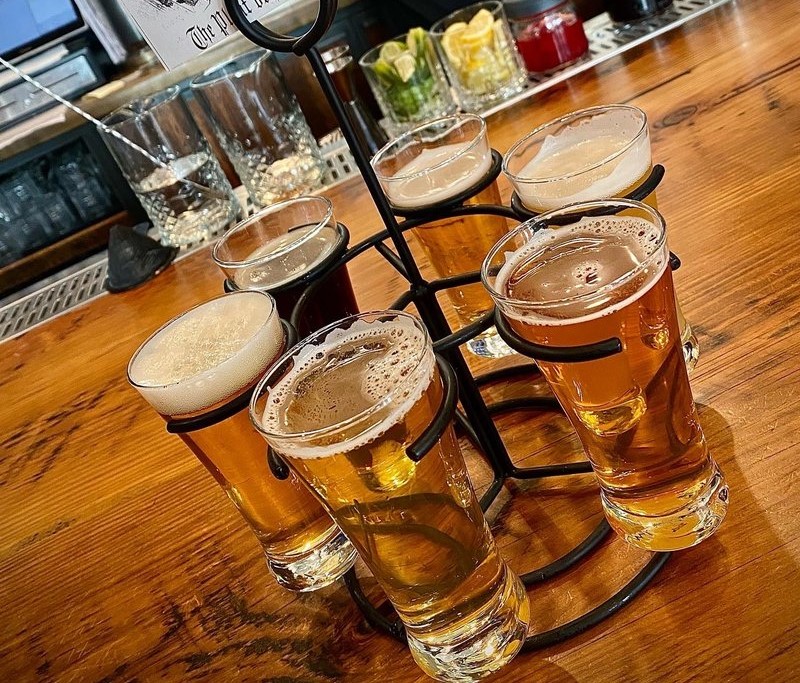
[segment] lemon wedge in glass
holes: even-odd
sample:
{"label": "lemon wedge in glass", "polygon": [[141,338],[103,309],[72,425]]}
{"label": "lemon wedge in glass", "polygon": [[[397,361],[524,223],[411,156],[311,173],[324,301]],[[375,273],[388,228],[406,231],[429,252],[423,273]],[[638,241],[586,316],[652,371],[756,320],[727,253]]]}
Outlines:
{"label": "lemon wedge in glass", "polygon": [[468,26],[465,22],[456,22],[447,28],[442,37],[441,43],[447,58],[456,69],[460,69],[463,61],[463,52],[460,40],[463,33],[467,30]]}
{"label": "lemon wedge in glass", "polygon": [[494,19],[492,13],[485,9],[482,9],[474,15],[467,26],[467,28],[460,33],[460,41],[462,46],[470,50],[482,47],[492,47],[494,40]]}
{"label": "lemon wedge in glass", "polygon": [[395,60],[407,51],[406,45],[397,41],[387,41],[381,48],[379,54],[379,58],[390,64],[393,64]]}

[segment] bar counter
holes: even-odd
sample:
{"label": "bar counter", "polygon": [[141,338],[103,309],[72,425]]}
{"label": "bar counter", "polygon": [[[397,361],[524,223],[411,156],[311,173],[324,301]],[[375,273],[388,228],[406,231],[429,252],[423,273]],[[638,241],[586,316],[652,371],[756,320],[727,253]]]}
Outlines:
{"label": "bar counter", "polygon": [[[800,4],[791,1],[739,0],[490,118],[490,141],[501,153],[534,126],[578,108],[610,102],[632,102],[650,115],[655,162],[667,168],[657,199],[668,224],[671,248],[684,261],[675,281],[686,314],[698,334],[702,351],[692,382],[706,436],[732,490],[729,514],[719,533],[698,547],[675,554],[644,592],[617,614],[576,638],[543,651],[521,654],[491,682],[791,681],[800,677],[800,482],[796,474],[800,446],[800,247],[797,236],[800,207]],[[184,309],[221,292],[222,281],[207,248],[179,262],[145,286],[124,295],[105,295],[0,346],[0,681],[261,681],[273,683],[428,682],[401,645],[368,626],[341,585],[303,596],[283,591],[269,576],[257,542],[210,475],[125,381],[125,367],[133,351],[153,329]],[[561,556],[588,535],[601,516],[597,487],[589,475],[523,485],[489,516],[502,552],[516,571],[527,572]],[[576,617],[609,597],[645,564],[649,556],[614,538],[573,570],[529,592],[537,633]],[[498,420],[515,460],[530,465],[583,457],[563,416],[519,413]],[[369,253],[352,262],[351,273],[362,310],[385,307],[398,296],[403,286],[379,256]],[[360,178],[326,192],[357,241],[379,229],[378,217]],[[487,469],[464,444],[477,490],[488,485]],[[527,390],[523,382],[500,390],[505,396]]]}

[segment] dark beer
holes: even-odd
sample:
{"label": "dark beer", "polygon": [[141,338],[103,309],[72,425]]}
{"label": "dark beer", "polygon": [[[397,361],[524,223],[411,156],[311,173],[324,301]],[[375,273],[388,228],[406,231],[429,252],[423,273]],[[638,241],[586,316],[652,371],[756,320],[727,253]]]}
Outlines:
{"label": "dark beer", "polygon": [[322,197],[301,197],[268,207],[234,227],[215,245],[212,256],[227,276],[230,289],[266,291],[274,297],[281,317],[290,319],[296,304],[309,285],[323,278],[324,283],[316,287],[299,321],[299,333],[304,335],[357,312],[358,309],[346,265],[335,266],[347,247],[349,235],[344,227],[335,222],[330,202]]}

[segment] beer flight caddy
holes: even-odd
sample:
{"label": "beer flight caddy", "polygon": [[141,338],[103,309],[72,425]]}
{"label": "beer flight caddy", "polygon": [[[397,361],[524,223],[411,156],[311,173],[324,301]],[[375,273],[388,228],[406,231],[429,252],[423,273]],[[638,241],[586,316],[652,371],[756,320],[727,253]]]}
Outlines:
{"label": "beer flight caddy", "polygon": [[[262,543],[270,572],[290,590],[314,590],[342,577],[372,623],[405,640],[421,669],[441,681],[476,681],[507,664],[519,651],[562,640],[598,622],[643,588],[671,551],[692,547],[714,533],[725,516],[728,495],[724,477],[707,449],[687,376],[697,359],[697,344],[676,304],[665,221],[658,212],[654,189],[641,202],[623,197],[641,190],[654,177],[646,115],[634,106],[608,106],[584,110],[541,126],[510,148],[501,164],[530,218],[513,228],[524,216],[500,204],[495,180],[501,169],[482,118],[464,113],[426,122],[390,142],[370,160],[376,191],[385,191],[387,229],[348,249],[349,236],[324,197],[304,197],[270,206],[231,229],[212,250],[230,291],[175,318],[145,341],[129,363],[128,379],[217,479]],[[607,524],[630,544],[656,552],[648,566],[600,610],[545,634],[528,634],[530,612],[537,609],[537,588],[529,574],[518,578],[505,563],[482,514],[505,480],[560,476],[594,470]],[[589,464],[524,469],[513,466],[457,346],[482,356],[508,355],[514,347],[533,358],[583,444]],[[346,263],[374,247],[416,287],[399,304],[415,303],[423,320],[398,310],[357,313]],[[490,493],[479,501],[472,488],[456,434],[457,423],[474,439],[496,475]],[[351,566],[358,553],[396,610],[399,621],[391,622],[367,605]],[[404,240],[412,231],[441,281],[423,281]],[[464,329],[452,333],[433,303],[444,288]],[[294,344],[288,318],[294,316],[305,338]],[[460,400],[467,419],[455,420],[455,401]],[[601,524],[591,543],[602,542],[607,527]],[[398,253],[376,246],[391,238]]]}

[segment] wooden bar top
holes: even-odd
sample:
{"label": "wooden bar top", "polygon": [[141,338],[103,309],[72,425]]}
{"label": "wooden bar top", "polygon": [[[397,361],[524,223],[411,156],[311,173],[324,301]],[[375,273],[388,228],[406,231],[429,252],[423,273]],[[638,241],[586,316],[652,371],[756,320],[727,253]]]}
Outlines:
{"label": "wooden bar top", "polygon": [[[671,248],[684,260],[675,280],[681,301],[703,349],[692,382],[708,441],[731,486],[729,516],[716,536],[696,548],[675,554],[644,592],[623,610],[586,633],[556,647],[518,656],[493,682],[791,681],[800,679],[800,479],[797,474],[800,430],[800,247],[798,239],[800,164],[800,5],[795,0],[738,0],[490,119],[490,142],[502,152],[534,126],[575,109],[603,103],[632,102],[650,116],[655,161],[668,169],[657,199],[669,226]],[[427,680],[402,646],[368,627],[341,585],[303,596],[283,591],[268,575],[256,541],[210,475],[125,381],[126,362],[143,339],[169,317],[221,291],[221,279],[206,249],[174,265],[149,284],[125,295],[106,295],[0,346],[0,681],[255,681],[272,683],[423,682]],[[515,571],[530,571],[565,553],[587,535],[601,515],[596,486],[588,475],[514,487],[489,518],[501,549]],[[536,632],[574,618],[611,595],[642,567],[649,557],[614,538],[566,575],[529,591]],[[576,440],[562,416],[518,413],[498,420],[501,432],[520,465],[581,459]],[[378,255],[366,254],[352,264],[351,273],[362,309],[386,307],[403,287]],[[379,229],[376,214],[360,178],[328,191],[339,217],[359,239]],[[478,490],[487,484],[487,470],[471,451],[467,458]],[[502,389],[504,395],[531,390],[523,382]]]}

